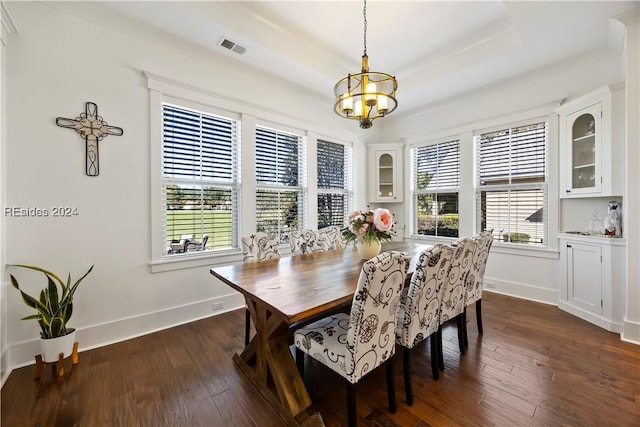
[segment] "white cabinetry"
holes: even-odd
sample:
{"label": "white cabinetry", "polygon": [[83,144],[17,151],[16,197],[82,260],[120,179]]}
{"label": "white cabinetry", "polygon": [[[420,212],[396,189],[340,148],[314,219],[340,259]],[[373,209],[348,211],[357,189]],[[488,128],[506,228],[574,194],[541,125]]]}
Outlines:
{"label": "white cabinetry", "polygon": [[368,171],[369,177],[369,201],[374,202],[382,203],[386,202],[395,203],[403,201],[403,170],[402,165],[403,161],[402,152],[402,147],[383,144],[376,144],[367,146],[369,160],[368,163],[369,167]]}
{"label": "white cabinetry", "polygon": [[626,243],[623,239],[576,235],[561,233],[560,238],[561,266],[561,280],[559,308],[610,331],[621,332],[622,328],[622,319],[624,283],[624,271]]}
{"label": "white cabinetry", "polygon": [[623,98],[622,92],[619,87],[612,91],[608,86],[567,103],[556,109],[560,117],[560,157],[559,192],[561,198],[580,197],[601,197],[622,195],[624,188],[623,167],[623,140],[620,126],[615,126],[622,116]]}

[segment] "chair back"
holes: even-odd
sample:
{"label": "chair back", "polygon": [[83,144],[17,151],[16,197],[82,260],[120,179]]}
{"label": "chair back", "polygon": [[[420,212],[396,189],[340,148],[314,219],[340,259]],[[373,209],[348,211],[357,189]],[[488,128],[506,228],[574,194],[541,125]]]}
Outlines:
{"label": "chair back", "polygon": [[474,237],[475,247],[472,272],[473,280],[467,280],[466,295],[466,305],[469,305],[482,298],[482,292],[484,280],[484,275],[489,253],[493,242],[492,230],[486,230]]}
{"label": "chair back", "polygon": [[440,316],[440,325],[462,313],[465,307],[465,294],[466,284],[468,280],[473,280],[472,276],[473,260],[475,245],[474,239],[466,237],[456,240],[451,246],[453,253],[453,258],[451,264],[450,272],[445,282],[445,288]]}
{"label": "chair back", "polygon": [[440,323],[440,313],[442,300],[450,270],[453,257],[453,249],[449,246],[440,244],[423,251],[419,256],[416,267],[405,294],[401,300],[396,329],[396,342],[404,347],[412,348],[438,330]]}
{"label": "chair back", "polygon": [[318,242],[318,232],[310,229],[304,229],[300,230],[293,230],[290,234],[290,238],[291,252],[293,256],[309,254],[322,251],[323,249]]}
{"label": "chair back", "polygon": [[401,252],[390,251],[383,253],[364,263],[359,278],[357,288],[354,295],[349,320],[346,343],[350,357],[345,358],[345,371],[349,379],[353,383],[370,371],[384,362],[395,354],[395,329],[400,300],[407,270],[410,263],[410,256]]}
{"label": "chair back", "polygon": [[248,236],[242,237],[243,262],[248,263],[280,258],[278,234],[274,233],[257,232],[257,233]]}
{"label": "chair back", "polygon": [[342,235],[340,227],[336,226],[329,226],[324,228],[323,228],[318,231],[318,243],[320,247],[324,250],[331,250],[344,249],[345,246],[342,239]]}

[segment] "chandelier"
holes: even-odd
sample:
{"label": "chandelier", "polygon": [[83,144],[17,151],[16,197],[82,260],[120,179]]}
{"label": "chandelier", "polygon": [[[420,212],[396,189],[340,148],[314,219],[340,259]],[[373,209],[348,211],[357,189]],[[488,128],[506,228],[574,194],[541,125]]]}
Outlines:
{"label": "chandelier", "polygon": [[395,77],[385,73],[369,71],[366,40],[367,32],[367,9],[366,0],[364,0],[363,14],[364,20],[364,50],[362,58],[362,68],[359,74],[351,74],[337,82],[334,87],[335,101],[334,110],[339,115],[348,119],[358,120],[361,128],[366,129],[371,128],[374,119],[384,116],[394,111],[397,107],[396,93],[397,83]]}

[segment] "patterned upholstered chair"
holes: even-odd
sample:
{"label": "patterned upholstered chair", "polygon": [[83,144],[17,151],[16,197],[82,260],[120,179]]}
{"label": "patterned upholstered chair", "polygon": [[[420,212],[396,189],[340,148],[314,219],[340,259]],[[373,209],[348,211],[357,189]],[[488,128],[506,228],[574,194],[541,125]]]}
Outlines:
{"label": "patterned upholstered chair", "polygon": [[[441,344],[442,340],[442,326],[446,323],[455,318],[456,318],[458,341],[460,351],[463,355],[465,351],[465,339],[464,335],[466,328],[463,323],[464,319],[465,299],[465,281],[471,270],[473,265],[473,258],[475,242],[472,238],[466,237],[457,240],[451,245],[453,252],[453,258],[451,264],[450,272],[445,282],[445,289],[441,308],[440,321],[440,327],[438,333],[438,339]],[[444,368],[444,363],[441,356],[439,363],[442,371]]]}
{"label": "patterned upholstered chair", "polygon": [[479,334],[483,334],[482,315],[481,306],[482,292],[484,284],[484,275],[489,253],[493,242],[492,230],[486,230],[474,237],[475,246],[472,267],[472,269],[465,283],[465,308],[463,324],[465,328],[465,345],[468,346],[466,327],[466,307],[475,303],[477,325]]}
{"label": "patterned upholstered chair", "polygon": [[342,237],[342,233],[340,227],[336,226],[329,226],[324,228],[323,228],[318,231],[318,242],[321,247],[325,250],[333,250],[344,249],[345,247]]}
{"label": "patterned upholstered chair", "polygon": [[427,338],[430,338],[432,373],[433,378],[437,380],[439,375],[438,362],[441,349],[437,334],[440,324],[440,312],[442,300],[453,256],[453,249],[446,245],[437,245],[422,252],[419,257],[409,285],[405,290],[401,299],[396,330],[396,343],[402,346],[404,379],[406,400],[409,405],[413,405],[413,397],[411,379],[410,350]]}
{"label": "patterned upholstered chair", "polygon": [[243,260],[245,263],[261,261],[280,258],[278,234],[273,233],[258,232],[249,236],[242,237],[242,244]]}
{"label": "patterned upholstered chair", "polygon": [[290,234],[290,238],[291,252],[293,256],[308,254],[324,251],[324,248],[318,243],[318,232],[310,229],[304,229],[300,230],[293,230]]}
{"label": "patterned upholstered chair", "polygon": [[[241,241],[242,245],[243,261],[245,263],[257,262],[280,258],[279,247],[279,242],[278,235],[275,233],[258,232],[248,236],[242,237]],[[248,308],[246,309],[245,334],[245,345],[248,345],[250,336],[250,313]]]}
{"label": "patterned upholstered chair", "polygon": [[390,412],[395,412],[396,406],[392,358],[395,353],[395,330],[401,294],[410,260],[410,256],[400,252],[385,252],[364,263],[361,271],[350,314],[340,313],[325,318],[295,331],[294,336],[298,366],[302,374],[304,369],[304,353],[336,372],[347,380],[348,420],[349,427],[357,424],[356,403],[356,384],[365,375],[387,361],[387,388]]}

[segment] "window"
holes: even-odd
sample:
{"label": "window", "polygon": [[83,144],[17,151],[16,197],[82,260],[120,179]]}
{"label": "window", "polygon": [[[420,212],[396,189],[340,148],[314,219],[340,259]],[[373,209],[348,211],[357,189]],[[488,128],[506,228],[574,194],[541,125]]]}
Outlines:
{"label": "window", "polygon": [[291,230],[302,228],[304,223],[304,207],[305,189],[303,185],[304,175],[304,169],[303,140],[302,136],[265,127],[257,126],[256,131],[256,221],[257,231],[275,232],[279,233],[281,243],[289,241],[289,234]]}
{"label": "window", "polygon": [[458,227],[459,223],[458,206],[460,155],[460,147],[459,140],[414,148],[411,151],[413,169],[412,174],[412,211],[414,216],[413,223],[413,234],[450,237],[458,237]]}
{"label": "window", "polygon": [[546,185],[546,162],[547,124],[543,122],[534,124],[511,128],[482,134],[476,138],[478,154],[477,158],[478,164],[477,211],[480,230],[493,229],[493,237],[507,242],[525,244],[543,244],[546,230],[546,221],[545,208],[547,196]]}
{"label": "window", "polygon": [[162,225],[166,255],[172,255],[186,252],[235,248],[237,243],[238,157],[239,124],[236,120],[216,116],[203,112],[163,103],[163,116],[162,151],[163,157],[162,200],[163,210]]}
{"label": "window", "polygon": [[347,216],[351,208],[353,194],[351,173],[352,151],[351,146],[319,140],[317,146],[317,166],[318,174],[317,178],[318,194],[318,229],[333,225],[343,227]]}

